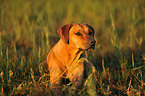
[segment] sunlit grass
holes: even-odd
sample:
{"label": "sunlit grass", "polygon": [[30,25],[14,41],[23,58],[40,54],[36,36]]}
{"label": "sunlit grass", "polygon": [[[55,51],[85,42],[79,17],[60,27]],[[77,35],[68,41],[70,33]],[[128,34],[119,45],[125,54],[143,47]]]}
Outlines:
{"label": "sunlit grass", "polygon": [[[62,0],[64,1],[56,0],[55,2],[51,0],[41,0],[41,2],[38,0],[1,0],[0,3],[0,95],[53,95],[49,87],[49,72],[43,70],[43,66],[39,65],[45,60],[48,53],[50,49],[59,39],[57,33],[57,29],[65,24],[72,23],[87,23],[94,27],[96,31],[95,37],[97,41],[96,47],[95,51],[88,52],[88,56],[90,63],[91,61],[97,70],[97,74],[90,71],[90,76],[94,76],[94,78],[88,78],[88,84],[91,87],[82,86],[82,90],[78,90],[78,95],[95,95],[93,94],[109,96],[110,95],[145,95],[145,31],[145,10],[144,6],[145,4],[144,0],[101,0],[72,0],[74,1]],[[70,85],[64,85],[59,87],[61,87],[65,90],[62,94],[69,95],[75,95],[75,93],[70,93],[69,91]]]}

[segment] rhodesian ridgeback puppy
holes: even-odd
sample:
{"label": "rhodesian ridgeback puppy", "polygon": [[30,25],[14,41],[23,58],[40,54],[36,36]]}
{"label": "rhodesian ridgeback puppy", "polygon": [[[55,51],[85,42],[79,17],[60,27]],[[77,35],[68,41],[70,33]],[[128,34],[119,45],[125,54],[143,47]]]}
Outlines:
{"label": "rhodesian ridgeback puppy", "polygon": [[65,25],[57,30],[57,31],[59,35],[60,39],[57,43],[50,51],[47,57],[48,71],[49,69],[50,75],[50,83],[51,87],[54,87],[59,86],[63,78],[68,78],[76,88],[80,86],[84,77],[84,62],[78,62],[80,58],[85,58],[83,52],[88,50],[89,49],[95,49],[95,45],[96,41],[94,39],[94,28],[86,24],[74,23],[76,24],[69,24]]}

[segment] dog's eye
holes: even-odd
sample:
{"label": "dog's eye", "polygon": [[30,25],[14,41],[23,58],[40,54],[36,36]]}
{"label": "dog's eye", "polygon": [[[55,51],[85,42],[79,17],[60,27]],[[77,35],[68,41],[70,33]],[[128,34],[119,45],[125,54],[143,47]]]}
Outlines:
{"label": "dog's eye", "polygon": [[81,34],[80,32],[78,32],[74,34],[78,35],[82,35]]}

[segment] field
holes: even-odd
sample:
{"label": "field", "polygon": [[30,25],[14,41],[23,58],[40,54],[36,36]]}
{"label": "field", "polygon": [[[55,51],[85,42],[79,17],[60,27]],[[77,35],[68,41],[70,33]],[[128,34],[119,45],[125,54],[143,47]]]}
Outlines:
{"label": "field", "polygon": [[90,96],[145,96],[145,0],[71,0],[62,0],[64,1],[56,0],[0,0],[0,95],[5,96],[11,96],[9,95],[18,96],[35,96],[53,96],[53,94],[50,90],[49,85],[49,72],[43,69],[40,65],[46,58],[49,51],[52,47],[59,39],[57,32],[58,28],[66,24],[73,23],[86,23],[94,27],[95,31],[95,39],[97,40],[96,49],[88,52],[89,60],[96,67],[97,73],[91,73],[90,76],[95,75],[95,78],[89,80],[90,86],[95,85],[95,87],[91,87],[87,88],[85,86],[82,86],[82,90],[78,90],[78,93],[71,93],[67,91],[70,87],[69,85],[65,85],[61,86],[65,91],[62,93],[67,96],[71,95]]}

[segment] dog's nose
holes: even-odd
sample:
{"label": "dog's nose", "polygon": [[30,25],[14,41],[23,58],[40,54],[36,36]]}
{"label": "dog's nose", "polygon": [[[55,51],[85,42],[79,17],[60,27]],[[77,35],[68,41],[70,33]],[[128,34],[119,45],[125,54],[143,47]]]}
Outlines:
{"label": "dog's nose", "polygon": [[94,40],[92,40],[88,43],[90,43],[90,46],[95,46],[96,41]]}
{"label": "dog's nose", "polygon": [[91,46],[95,45],[96,41],[94,40],[92,40],[89,42]]}

